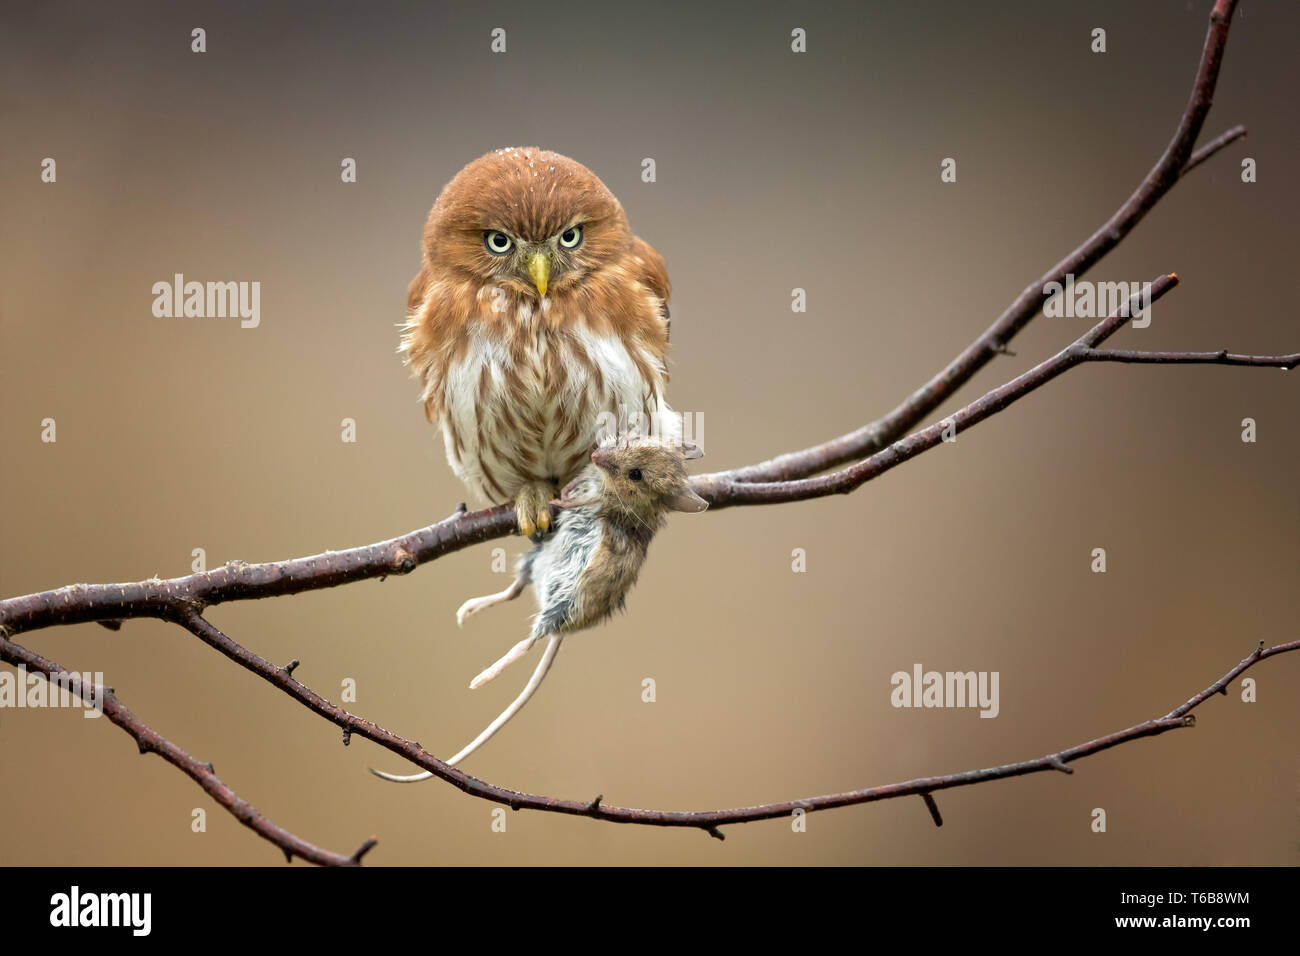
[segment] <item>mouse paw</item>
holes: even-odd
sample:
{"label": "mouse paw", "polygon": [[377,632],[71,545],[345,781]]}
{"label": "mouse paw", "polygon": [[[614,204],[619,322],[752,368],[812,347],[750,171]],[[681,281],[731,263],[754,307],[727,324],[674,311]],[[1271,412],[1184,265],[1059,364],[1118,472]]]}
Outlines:
{"label": "mouse paw", "polygon": [[456,612],[456,616],[458,627],[463,627],[465,620],[485,607],[489,606],[494,603],[491,597],[480,597],[476,598],[472,598],[464,602]]}

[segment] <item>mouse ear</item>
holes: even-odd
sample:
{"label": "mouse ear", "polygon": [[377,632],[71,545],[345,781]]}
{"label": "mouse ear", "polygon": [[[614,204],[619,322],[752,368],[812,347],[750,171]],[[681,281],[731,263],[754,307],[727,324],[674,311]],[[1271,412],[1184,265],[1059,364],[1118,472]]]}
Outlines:
{"label": "mouse ear", "polygon": [[704,457],[704,452],[700,446],[694,442],[687,440],[683,440],[681,444],[683,455],[686,460],[692,460]]}
{"label": "mouse ear", "polygon": [[585,476],[582,472],[580,472],[560,490],[559,498],[562,500],[572,498],[583,481]]}
{"label": "mouse ear", "polygon": [[583,487],[588,475],[584,471],[575,476],[560,492],[558,499],[555,503],[562,509],[569,509],[589,506],[598,503],[599,497],[588,488]]}
{"label": "mouse ear", "polygon": [[667,507],[680,512],[695,513],[701,512],[708,508],[708,503],[688,486],[684,485],[665,496],[664,501]]}
{"label": "mouse ear", "polygon": [[554,502],[560,509],[572,509],[585,507],[598,504],[600,501],[600,497],[593,495],[586,495],[588,496],[561,498]]}

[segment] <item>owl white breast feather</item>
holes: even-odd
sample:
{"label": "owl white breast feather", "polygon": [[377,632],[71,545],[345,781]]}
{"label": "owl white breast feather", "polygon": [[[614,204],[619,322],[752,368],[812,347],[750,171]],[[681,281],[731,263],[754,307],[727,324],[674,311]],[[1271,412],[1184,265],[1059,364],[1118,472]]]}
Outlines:
{"label": "owl white breast feather", "polygon": [[[641,349],[635,360],[618,336],[591,332],[581,320],[561,329],[532,328],[530,304],[521,302],[516,318],[499,325],[470,324],[470,341],[463,357],[448,366],[441,420],[448,462],[461,479],[488,501],[508,501],[528,482],[545,482],[559,489],[580,470],[601,438],[632,430],[680,438],[681,422],[661,396],[667,374],[661,360]],[[530,338],[529,347],[520,347],[515,339]]]}

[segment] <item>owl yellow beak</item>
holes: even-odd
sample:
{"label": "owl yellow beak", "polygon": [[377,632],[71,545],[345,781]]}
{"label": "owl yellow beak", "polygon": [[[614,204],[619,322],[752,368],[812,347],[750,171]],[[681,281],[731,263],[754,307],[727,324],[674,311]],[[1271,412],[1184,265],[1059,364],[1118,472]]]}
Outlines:
{"label": "owl yellow beak", "polygon": [[529,275],[541,296],[545,296],[548,286],[551,263],[549,254],[542,252],[536,252],[529,257],[527,266]]}

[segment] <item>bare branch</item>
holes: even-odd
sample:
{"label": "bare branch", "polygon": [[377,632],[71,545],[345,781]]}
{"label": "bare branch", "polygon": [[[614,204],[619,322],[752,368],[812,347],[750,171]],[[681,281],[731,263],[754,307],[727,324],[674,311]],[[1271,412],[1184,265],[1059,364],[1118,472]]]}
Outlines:
{"label": "bare branch", "polygon": [[272,822],[217,777],[211,763],[200,762],[178,746],[151,729],[120,702],[112,688],[103,688],[97,703],[93,688],[87,686],[76,672],[68,672],[57,664],[7,639],[0,632],[0,659],[15,666],[22,665],[29,672],[39,673],[47,680],[56,675],[61,678],[60,683],[91,706],[98,704],[107,718],[135,740],[141,754],[154,753],[182,771],[241,823],[280,848],[289,860],[296,856],[315,864],[329,866],[357,866],[362,857],[375,843],[373,837],[350,857],[315,846]]}
{"label": "bare branch", "polygon": [[79,584],[0,601],[0,625],[15,633],[39,627],[142,617],[166,618],[188,609],[198,610],[224,602],[281,596],[406,573],[445,554],[516,532],[513,506],[506,505],[471,513],[457,512],[434,525],[370,545],[301,558],[256,564],[233,561],[213,570],[172,579],[98,585]]}
{"label": "bare branch", "polygon": [[[172,579],[98,585],[79,584],[0,601],[0,625],[14,634],[34,628],[94,621],[119,624],[124,619],[147,617],[175,619],[227,601],[273,597],[407,573],[419,565],[468,546],[516,532],[514,509],[506,505],[471,513],[458,510],[438,524],[374,544],[302,558],[257,564],[234,561],[214,570]],[[1300,355],[1248,356],[1229,353],[1146,353],[1096,349],[1094,345],[1115,332],[1129,318],[1136,296],[1068,348],[945,419],[894,443],[882,452],[842,470],[814,478],[765,483],[727,479],[728,472],[694,477],[691,486],[717,510],[728,506],[774,504],[850,492],[875,477],[939,444],[948,425],[961,432],[998,412],[1075,365],[1085,361],[1155,361],[1293,367]],[[1150,302],[1156,301],[1179,281],[1171,274],[1152,282]]]}
{"label": "bare branch", "polygon": [[[831,494],[851,492],[870,480],[942,442],[946,434],[955,435],[990,417],[1088,358],[1095,346],[1116,332],[1142,305],[1143,293],[1139,292],[1065,349],[1014,379],[971,403],[949,417],[896,442],[877,454],[841,470],[812,478],[763,483],[728,480],[722,475],[701,477],[700,481],[712,481],[699,492],[710,500],[711,510],[739,504],[768,504],[810,499]],[[1149,302],[1153,303],[1178,284],[1177,276],[1168,273],[1150,284]]]}
{"label": "bare branch", "polygon": [[1127,363],[1172,364],[1209,364],[1276,367],[1286,370],[1294,368],[1300,363],[1300,353],[1273,356],[1230,353],[1226,349],[1215,352],[1160,352],[1110,349],[1100,350],[1093,349],[1086,354],[1085,361],[1106,361]]}
{"label": "bare branch", "polygon": [[1047,770],[1073,771],[1067,763],[1137,738],[1157,735],[1189,724],[1186,715],[1259,660],[1300,648],[1300,640],[1266,649],[1258,648],[1213,684],[1166,715],[1043,757],[1014,764],[938,777],[921,778],[897,784],[732,810],[702,811],[664,811],[624,808],[604,803],[603,795],[591,800],[565,800],[510,790],[482,781],[440,761],[418,743],[403,738],[371,722],[349,714],[240,645],[198,615],[190,615],[182,623],[212,646],[292,696],[310,709],[353,734],[364,737],[405,758],[470,795],[518,809],[529,809],[590,817],[614,822],[659,826],[698,827],[712,832],[718,826],[789,815],[797,808],[813,811],[932,791]]}
{"label": "bare branch", "polygon": [[[400,737],[371,722],[346,713],[260,657],[243,648],[195,614],[183,622],[207,642],[277,686],[325,718],[404,757],[470,795],[517,809],[531,809],[636,825],[698,828],[721,840],[720,826],[790,816],[797,808],[809,812],[949,789],[1050,770],[1069,770],[1068,763],[1134,740],[1193,725],[1192,711],[1227,686],[1236,677],[1262,659],[1300,649],[1300,640],[1255,650],[1208,687],[1168,714],[1042,757],[1011,764],[802,799],[735,809],[700,811],[673,811],[626,808],[604,803],[601,797],[591,800],[567,800],[509,790],[479,780],[441,762],[419,744]],[[343,858],[296,841],[291,851],[310,860],[306,847],[338,866],[356,862],[372,843],[368,842],[353,857]],[[41,661],[36,655],[0,637],[0,652],[9,662]],[[262,828],[240,816],[240,820],[283,847],[281,841],[266,834]],[[281,832],[257,813],[262,826]],[[926,801],[933,814],[937,808],[932,796]],[[176,763],[193,776],[191,769]]]}
{"label": "bare branch", "polygon": [[1047,298],[1044,289],[1051,282],[1063,283],[1068,273],[1078,278],[1118,245],[1169,190],[1187,173],[1246,133],[1244,126],[1233,127],[1193,154],[1192,150],[1210,108],[1236,0],[1219,0],[1214,7],[1192,91],[1176,131],[1164,153],[1127,201],[1084,243],[1023,290],[992,325],[936,375],[888,414],[850,433],[809,448],[779,456],[754,465],[702,477],[715,482],[774,482],[806,477],[875,452],[899,438],[952,395],[994,357],[1004,352],[1008,342],[1038,314]]}
{"label": "bare branch", "polygon": [[1202,163],[1227,146],[1248,134],[1245,126],[1239,125],[1231,128],[1198,149],[1194,153],[1184,166],[1180,175],[1180,179]]}

